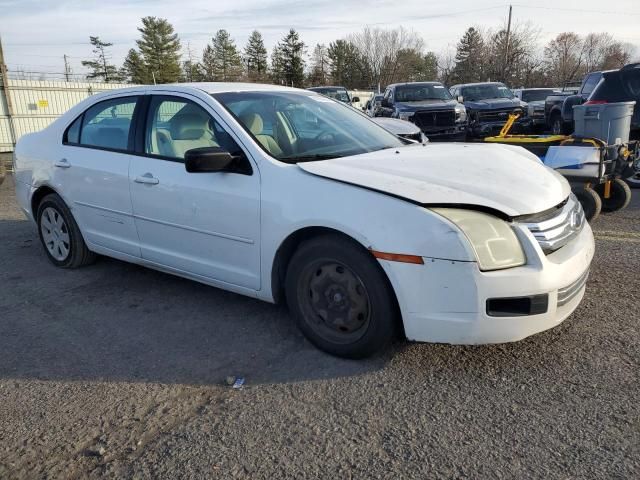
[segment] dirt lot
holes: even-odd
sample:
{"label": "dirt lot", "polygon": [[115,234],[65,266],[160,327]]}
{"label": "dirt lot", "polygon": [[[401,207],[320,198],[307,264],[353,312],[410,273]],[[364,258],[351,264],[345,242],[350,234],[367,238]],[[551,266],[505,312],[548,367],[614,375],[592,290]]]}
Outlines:
{"label": "dirt lot", "polygon": [[[285,309],[107,258],[76,272],[59,270],[48,264],[33,228],[16,209],[11,176],[0,188],[0,409],[0,478],[72,478],[91,477],[182,478],[226,477],[277,478],[640,478],[640,220],[640,191],[629,209],[596,221],[597,251],[584,302],[573,316],[560,327],[515,344],[481,347],[399,343],[380,358],[357,362],[338,360],[316,350],[295,330]],[[223,385],[227,375],[244,375],[248,385],[241,391]]]}

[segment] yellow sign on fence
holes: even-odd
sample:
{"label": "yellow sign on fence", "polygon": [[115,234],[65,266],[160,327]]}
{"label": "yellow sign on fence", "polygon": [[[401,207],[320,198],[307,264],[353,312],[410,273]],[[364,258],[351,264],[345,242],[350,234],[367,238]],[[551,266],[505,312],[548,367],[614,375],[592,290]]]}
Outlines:
{"label": "yellow sign on fence", "polygon": [[46,108],[50,105],[49,104],[48,100],[44,99],[40,99],[39,101],[38,99],[38,107],[41,108]]}

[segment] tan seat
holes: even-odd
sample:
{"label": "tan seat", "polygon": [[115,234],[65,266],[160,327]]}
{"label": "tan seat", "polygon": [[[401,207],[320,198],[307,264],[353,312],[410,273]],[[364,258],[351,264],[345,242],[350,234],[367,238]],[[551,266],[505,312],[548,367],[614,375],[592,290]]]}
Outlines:
{"label": "tan seat", "polygon": [[243,123],[270,154],[274,156],[282,156],[283,151],[273,137],[269,135],[263,134],[263,128],[264,126],[263,121],[260,115],[255,113],[242,115],[241,120]]}
{"label": "tan seat", "polygon": [[158,151],[160,155],[176,158],[184,158],[186,152],[191,149],[205,147],[218,147],[219,145],[215,140],[213,132],[209,129],[207,117],[193,113],[179,114],[172,118],[170,124],[170,131],[159,129],[155,132]]}

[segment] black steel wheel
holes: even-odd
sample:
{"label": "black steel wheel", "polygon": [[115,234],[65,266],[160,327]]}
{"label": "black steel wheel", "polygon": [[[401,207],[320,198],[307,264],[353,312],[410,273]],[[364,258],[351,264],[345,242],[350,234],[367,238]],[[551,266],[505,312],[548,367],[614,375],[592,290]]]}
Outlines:
{"label": "black steel wheel", "polygon": [[600,197],[602,202],[602,210],[605,212],[614,212],[626,208],[630,202],[632,194],[628,184],[624,181],[620,179],[613,179],[610,184],[610,193],[609,198],[605,198],[605,185],[604,183],[596,185],[594,189]]}
{"label": "black steel wheel", "polygon": [[598,194],[593,189],[586,187],[587,188],[575,190],[574,193],[580,202],[584,210],[586,219],[590,222],[596,219],[600,214],[602,207],[602,202]]}
{"label": "black steel wheel", "polygon": [[381,267],[368,251],[354,242],[338,235],[325,235],[303,243],[294,254],[288,266],[285,286],[288,305],[299,327],[308,339],[319,348],[333,355],[350,358],[362,358],[381,350],[394,336],[398,317],[396,303],[388,281]]}

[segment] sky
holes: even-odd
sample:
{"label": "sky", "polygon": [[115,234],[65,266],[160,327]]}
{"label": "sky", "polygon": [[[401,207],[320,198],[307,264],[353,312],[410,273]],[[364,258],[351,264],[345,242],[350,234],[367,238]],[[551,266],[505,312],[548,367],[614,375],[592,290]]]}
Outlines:
{"label": "sky", "polygon": [[[223,27],[229,31],[239,47],[243,47],[252,30],[257,29],[262,33],[268,50],[292,28],[299,31],[310,52],[316,43],[328,43],[369,26],[387,28],[402,26],[415,31],[425,40],[426,48],[437,53],[454,48],[459,38],[469,26],[498,29],[506,23],[508,4],[493,0],[429,1],[425,0],[152,0],[0,0],[0,33],[9,70],[64,72],[63,55],[67,55],[74,74],[86,72],[79,62],[91,57],[90,34],[114,44],[111,50],[113,64],[120,65],[129,49],[135,47],[140,19],[146,15],[167,18],[174,26],[181,39],[184,54],[188,46],[197,58],[215,32]],[[580,34],[595,32],[609,32],[621,41],[633,44],[640,56],[640,0],[580,0],[548,1],[521,0],[513,5],[513,24],[533,23],[539,30],[541,46],[562,31],[574,31]]]}

